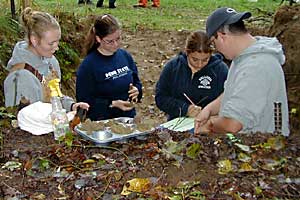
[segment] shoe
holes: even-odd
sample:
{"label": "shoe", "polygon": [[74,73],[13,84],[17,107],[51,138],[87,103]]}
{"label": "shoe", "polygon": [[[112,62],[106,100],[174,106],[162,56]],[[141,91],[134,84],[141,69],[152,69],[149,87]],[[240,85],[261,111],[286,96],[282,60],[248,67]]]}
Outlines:
{"label": "shoe", "polygon": [[109,8],[112,9],[116,8],[115,4],[109,4]]}
{"label": "shoe", "polygon": [[146,8],[146,5],[138,4],[132,6],[135,8],[142,7],[142,8]]}
{"label": "shoe", "polygon": [[87,4],[92,5],[93,4],[91,0],[79,0],[78,3],[79,4]]}
{"label": "shoe", "polygon": [[102,7],[103,7],[103,1],[105,0],[98,0],[97,4],[96,5],[97,8]]}

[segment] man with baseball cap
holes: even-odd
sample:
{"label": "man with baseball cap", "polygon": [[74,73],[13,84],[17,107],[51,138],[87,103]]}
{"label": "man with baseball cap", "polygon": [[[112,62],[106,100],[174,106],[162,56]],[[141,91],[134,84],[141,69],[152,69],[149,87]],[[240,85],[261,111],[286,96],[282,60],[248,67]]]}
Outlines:
{"label": "man with baseball cap", "polygon": [[[288,136],[290,132],[289,130],[288,107],[284,73],[281,66],[285,63],[285,57],[282,46],[276,38],[258,36],[254,37],[248,32],[243,20],[251,17],[251,12],[245,12],[239,13],[231,8],[224,7],[216,9],[208,18],[206,24],[206,31],[217,51],[221,52],[226,58],[232,61],[223,93],[217,99],[206,106],[196,118],[195,123],[195,134],[203,132],[222,133],[238,133],[236,132],[249,133],[261,132],[264,133],[272,133],[276,132]],[[274,119],[274,105],[279,105],[279,118]]]}

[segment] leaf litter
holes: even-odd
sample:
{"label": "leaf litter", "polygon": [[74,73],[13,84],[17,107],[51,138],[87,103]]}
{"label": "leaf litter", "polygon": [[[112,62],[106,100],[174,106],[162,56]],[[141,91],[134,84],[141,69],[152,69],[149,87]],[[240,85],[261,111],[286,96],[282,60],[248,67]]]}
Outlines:
{"label": "leaf litter", "polygon": [[[287,198],[294,198],[299,196],[300,181],[299,170],[300,162],[299,147],[299,141],[292,138],[280,138],[278,143],[278,135],[257,134],[255,138],[240,134],[236,135],[242,147],[227,143],[227,135],[202,135],[195,137],[188,132],[181,133],[158,129],[150,134],[145,140],[132,139],[126,142],[116,142],[106,147],[96,146],[84,140],[79,136],[75,135],[71,146],[67,145],[64,141],[55,144],[51,134],[37,138],[21,130],[16,130],[12,136],[8,129],[6,133],[3,162],[1,170],[0,184],[3,197],[34,198],[98,199],[105,198],[130,199],[141,198],[164,199],[184,199],[201,198],[205,199],[224,198],[272,198],[276,197]],[[245,151],[244,146],[252,147],[253,151]],[[280,145],[274,148],[268,148],[275,143]],[[8,143],[12,138],[16,144]],[[29,145],[40,141],[39,145]],[[261,145],[269,143],[272,145]],[[288,145],[282,146],[283,143]]]}

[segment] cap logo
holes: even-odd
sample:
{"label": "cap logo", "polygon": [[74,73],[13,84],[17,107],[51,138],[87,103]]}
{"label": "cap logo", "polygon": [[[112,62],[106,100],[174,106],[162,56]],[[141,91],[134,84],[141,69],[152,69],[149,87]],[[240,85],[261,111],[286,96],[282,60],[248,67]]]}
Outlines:
{"label": "cap logo", "polygon": [[236,11],[235,10],[231,8],[227,8],[226,11],[228,13],[236,13]]}
{"label": "cap logo", "polygon": [[106,14],[104,14],[101,18],[101,20],[109,16]]}

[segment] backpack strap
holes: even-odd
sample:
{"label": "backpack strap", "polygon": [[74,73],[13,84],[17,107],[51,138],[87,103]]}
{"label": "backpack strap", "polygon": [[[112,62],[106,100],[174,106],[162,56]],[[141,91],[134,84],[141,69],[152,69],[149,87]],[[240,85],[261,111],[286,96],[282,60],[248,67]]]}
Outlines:
{"label": "backpack strap", "polygon": [[39,73],[39,71],[34,68],[30,65],[26,63],[25,64],[24,70],[25,69],[29,71],[36,76],[39,81],[42,82],[43,80],[43,75]]}
{"label": "backpack strap", "polygon": [[43,75],[39,73],[39,71],[27,63],[17,63],[19,64],[15,64],[11,69],[10,72],[17,71],[15,70],[25,69],[29,71],[41,82],[43,81]]}

